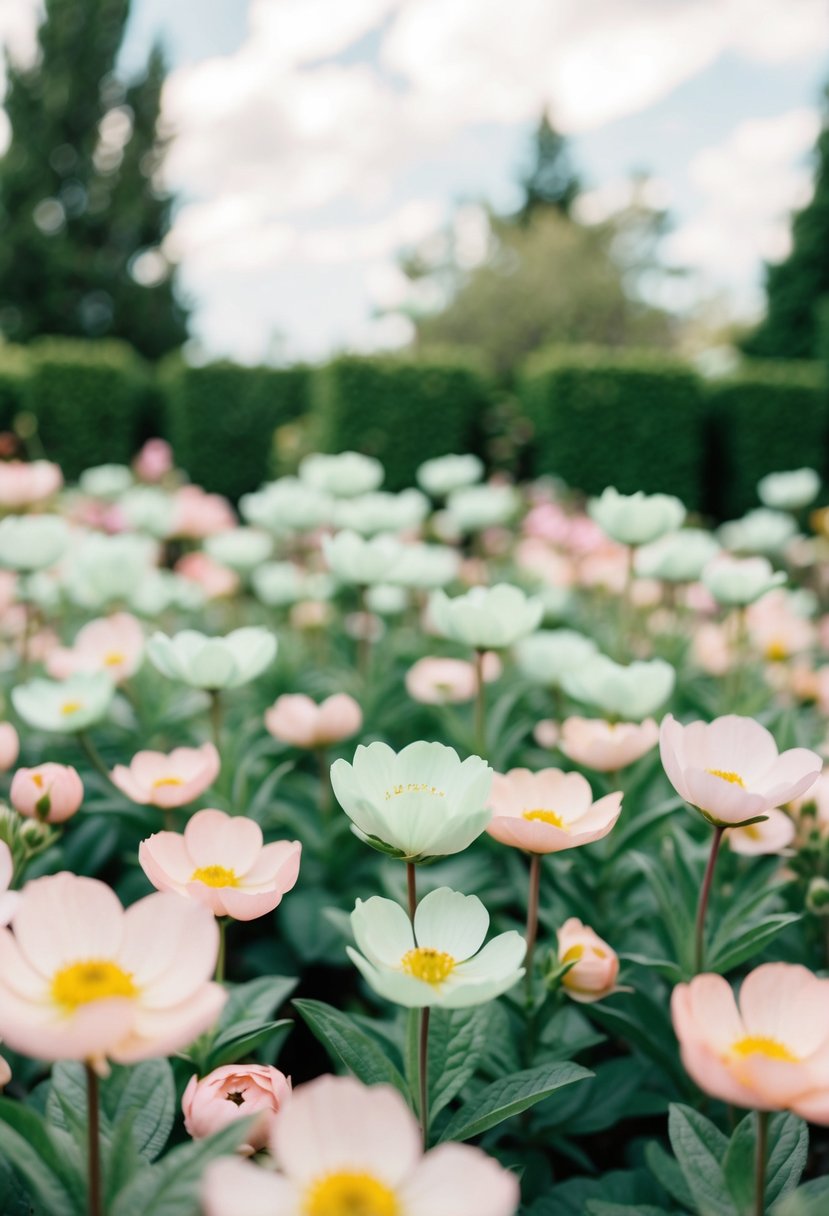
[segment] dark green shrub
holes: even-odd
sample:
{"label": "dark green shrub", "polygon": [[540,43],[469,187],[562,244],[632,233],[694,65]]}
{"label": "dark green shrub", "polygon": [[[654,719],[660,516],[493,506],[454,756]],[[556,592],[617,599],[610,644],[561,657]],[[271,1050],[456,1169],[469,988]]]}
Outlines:
{"label": "dark green shrub", "polygon": [[188,472],[193,481],[233,499],[257,487],[274,473],[274,437],[276,429],[304,414],[308,407],[310,371],[303,367],[280,369],[242,366],[222,361],[199,367],[189,367],[176,360],[165,364],[160,375],[166,398],[166,436],[172,444],[178,464]]}
{"label": "dark green shrub", "polygon": [[0,346],[0,430],[7,431],[11,429],[15,418],[24,407],[24,399],[25,383],[29,368],[27,357],[22,346]]}
{"label": "dark green shrub", "polygon": [[534,430],[529,462],[531,475],[555,474],[573,487],[590,494],[600,493],[608,484],[627,494],[638,490],[675,493],[691,509],[702,506],[703,442],[700,381],[690,367],[655,354],[610,352],[595,348],[564,348],[544,352],[529,360],[520,379],[520,397]]}
{"label": "dark green shrub", "polygon": [[386,470],[385,489],[398,490],[414,484],[416,467],[431,457],[474,450],[480,447],[480,418],[491,403],[486,382],[472,367],[446,360],[418,360],[395,357],[373,358],[343,355],[318,370],[315,377],[316,444],[324,451],[356,450],[380,458]]}

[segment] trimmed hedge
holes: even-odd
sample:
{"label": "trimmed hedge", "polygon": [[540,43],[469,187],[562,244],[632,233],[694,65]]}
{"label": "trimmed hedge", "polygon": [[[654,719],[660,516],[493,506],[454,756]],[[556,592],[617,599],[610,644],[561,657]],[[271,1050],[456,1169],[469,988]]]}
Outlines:
{"label": "trimmed hedge", "polygon": [[199,367],[189,367],[176,358],[162,367],[161,382],[166,396],[165,435],[171,441],[177,461],[197,484],[235,500],[273,475],[274,437],[276,429],[298,418],[308,410],[310,372],[304,367],[281,369],[242,366],[220,361]]}
{"label": "trimmed hedge", "polygon": [[24,409],[24,397],[25,383],[29,370],[29,362],[24,347],[5,345],[0,348],[0,431],[11,431],[15,417]]}
{"label": "trimmed hedge", "polygon": [[430,457],[479,449],[481,416],[492,405],[485,379],[471,367],[444,359],[439,360],[341,356],[318,370],[314,378],[315,442],[321,451],[355,450],[379,458],[386,468],[385,489],[398,490],[415,484],[415,471],[421,463]]}
{"label": "trimmed hedge", "polygon": [[639,490],[676,494],[690,509],[703,506],[703,394],[700,380],[689,366],[649,353],[607,351],[591,348],[564,348],[540,353],[527,362],[519,382],[520,398],[534,431],[530,457],[531,475],[557,474],[569,485],[590,494],[599,494],[608,484],[627,494]]}
{"label": "trimmed hedge", "polygon": [[820,364],[792,362],[778,363],[752,361],[733,376],[706,384],[709,431],[709,511],[717,517],[732,520],[758,504],[756,486],[761,477],[770,472],[810,466],[827,476],[827,441],[829,437],[829,397],[824,370]]}

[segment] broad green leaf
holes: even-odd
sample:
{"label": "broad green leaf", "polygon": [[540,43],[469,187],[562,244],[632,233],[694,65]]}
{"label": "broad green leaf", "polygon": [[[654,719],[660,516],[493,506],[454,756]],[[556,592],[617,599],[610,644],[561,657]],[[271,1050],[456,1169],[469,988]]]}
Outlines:
{"label": "broad green leaf", "polygon": [[70,1154],[65,1151],[60,1133],[51,1132],[44,1120],[32,1110],[17,1102],[0,1097],[0,1154],[8,1159],[25,1179],[34,1196],[48,1213],[83,1215],[86,1204],[86,1181],[78,1172]]}
{"label": "broad green leaf", "polygon": [[490,1006],[482,1005],[470,1009],[446,1010],[435,1008],[431,1013],[429,1028],[429,1067],[430,1117],[433,1118],[457,1096],[474,1074],[487,1044],[490,1024]]}
{"label": "broad green leaf", "polygon": [[479,1135],[508,1118],[525,1110],[553,1094],[556,1090],[592,1076],[588,1070],[572,1062],[554,1062],[505,1077],[487,1086],[466,1103],[453,1117],[442,1134],[441,1139],[463,1141]]}
{"label": "broad green leaf", "polygon": [[199,1189],[205,1168],[209,1162],[221,1156],[232,1154],[244,1140],[250,1125],[250,1119],[238,1119],[211,1137],[179,1146],[170,1152],[159,1162],[142,1170],[117,1197],[107,1216],[198,1216],[202,1209],[199,1197]]}
{"label": "broad green leaf", "polygon": [[749,925],[726,941],[718,935],[708,954],[706,965],[708,969],[722,973],[730,970],[759,953],[784,929],[802,919],[799,914],[783,913],[770,915],[755,924]]}
{"label": "broad green leaf", "polygon": [[669,1136],[673,1150],[695,1202],[699,1216],[738,1216],[729,1195],[722,1165],[728,1143],[727,1139],[712,1123],[690,1107],[674,1104],[669,1109]]}
{"label": "broad green leaf", "polygon": [[[766,1166],[766,1201],[767,1207],[796,1188],[805,1167],[809,1140],[807,1123],[790,1113],[779,1113],[769,1118],[768,1141],[769,1148]],[[731,1138],[723,1164],[727,1184],[738,1210],[749,1209],[754,1200],[754,1180],[757,1116],[752,1112],[741,1121]]]}
{"label": "broad green leaf", "polygon": [[829,1208],[829,1178],[824,1177],[810,1181],[788,1194],[773,1205],[771,1209],[771,1216],[825,1216]]}
{"label": "broad green leaf", "polygon": [[651,1205],[642,1205],[638,1204],[634,1206],[609,1202],[601,1200],[590,1200],[586,1205],[585,1210],[586,1216],[671,1216],[670,1212],[664,1208]]}
{"label": "broad green leaf", "polygon": [[270,976],[263,976],[241,984],[227,985],[228,997],[221,1014],[218,1027],[218,1035],[240,1022],[256,1021],[262,1023],[271,1020],[276,1010],[287,1001],[299,982],[296,977]]}
{"label": "broad green leaf", "polygon": [[321,1001],[303,999],[294,1001],[293,1005],[319,1041],[325,1046],[332,1058],[337,1059],[360,1080],[367,1084],[389,1083],[395,1086],[408,1098],[409,1088],[403,1076],[374,1040],[351,1021],[345,1014]]}
{"label": "broad green leaf", "polygon": [[[168,1139],[175,1117],[175,1085],[171,1067],[167,1059],[151,1059],[130,1067],[114,1065],[109,1076],[99,1082],[100,1098],[100,1112],[99,1123],[102,1153],[105,1159],[117,1129],[126,1118],[131,1121],[131,1134],[137,1153],[147,1160],[153,1160],[162,1150]],[[54,1066],[46,1109],[47,1118],[51,1125],[68,1131],[82,1147],[86,1142],[87,1097],[85,1071],[80,1064],[64,1062]]]}
{"label": "broad green leaf", "polygon": [[267,1043],[272,1051],[276,1039],[281,1044],[290,1032],[293,1026],[292,1019],[282,1019],[277,1021],[262,1023],[255,1020],[239,1022],[236,1027],[230,1027],[218,1036],[209,1053],[206,1071],[211,1071],[216,1067],[235,1063],[252,1054]]}
{"label": "broad green leaf", "polygon": [[657,1140],[652,1140],[645,1146],[645,1160],[654,1177],[669,1195],[689,1210],[693,1209],[694,1201],[683,1172],[677,1161],[662,1146]]}

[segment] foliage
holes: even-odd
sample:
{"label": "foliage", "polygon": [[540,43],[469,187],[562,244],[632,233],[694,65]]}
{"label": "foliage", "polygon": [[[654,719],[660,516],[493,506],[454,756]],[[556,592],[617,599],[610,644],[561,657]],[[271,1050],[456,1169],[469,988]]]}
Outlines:
{"label": "foliage", "polygon": [[539,212],[548,209],[554,209],[565,215],[569,215],[581,188],[580,181],[571,164],[567,140],[554,126],[549,113],[544,112],[535,131],[532,151],[533,157],[530,169],[520,182],[525,195],[517,217],[525,225],[534,220]]}

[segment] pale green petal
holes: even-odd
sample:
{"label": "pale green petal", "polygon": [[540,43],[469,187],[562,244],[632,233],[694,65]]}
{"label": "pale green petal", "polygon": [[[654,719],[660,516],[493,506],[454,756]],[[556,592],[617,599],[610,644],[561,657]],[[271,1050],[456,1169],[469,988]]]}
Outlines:
{"label": "pale green petal", "polygon": [[489,926],[489,916],[482,902],[474,895],[464,895],[447,887],[442,887],[426,895],[418,906],[415,916],[415,934],[418,945],[448,953],[457,963],[468,959],[481,947]]}
{"label": "pale green petal", "polygon": [[373,965],[397,968],[403,956],[414,947],[415,942],[409,917],[400,905],[391,900],[374,895],[366,901],[358,899],[350,918],[353,932],[358,947]]}

